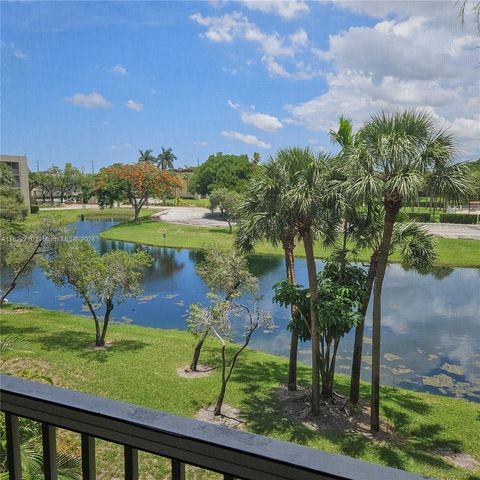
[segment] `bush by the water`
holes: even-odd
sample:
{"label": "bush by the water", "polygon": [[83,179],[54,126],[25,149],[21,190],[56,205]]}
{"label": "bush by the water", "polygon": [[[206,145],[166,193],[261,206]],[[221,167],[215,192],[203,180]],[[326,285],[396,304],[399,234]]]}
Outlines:
{"label": "bush by the water", "polygon": [[440,214],[440,223],[445,223],[466,224],[477,224],[477,215],[467,214]]}
{"label": "bush by the water", "polygon": [[426,212],[408,212],[408,219],[410,220],[414,220],[420,222],[430,222],[431,220],[431,214]]}

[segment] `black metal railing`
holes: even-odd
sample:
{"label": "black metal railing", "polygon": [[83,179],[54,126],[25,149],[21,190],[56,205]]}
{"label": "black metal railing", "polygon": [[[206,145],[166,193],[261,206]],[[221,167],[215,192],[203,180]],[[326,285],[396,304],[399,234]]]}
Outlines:
{"label": "black metal railing", "polygon": [[96,479],[95,444],[96,438],[123,445],[125,479],[134,480],[138,478],[138,454],[140,450],[171,459],[171,479],[184,480],[186,464],[223,474],[225,480],[241,479],[250,480],[318,480],[325,479],[348,480],[412,480],[421,478],[409,473],[264,437],[132,405],[5,375],[0,375],[0,410],[5,413],[8,469],[10,480],[21,480],[21,469],[19,416],[42,423],[44,477],[48,480],[56,480],[56,427],[81,433],[82,468],[83,480]]}

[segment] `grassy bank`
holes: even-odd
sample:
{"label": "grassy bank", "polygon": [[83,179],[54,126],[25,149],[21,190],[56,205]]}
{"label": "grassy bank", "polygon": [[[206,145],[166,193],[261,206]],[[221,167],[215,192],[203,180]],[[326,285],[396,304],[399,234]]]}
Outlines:
{"label": "grassy bank", "polygon": [[[65,222],[70,223],[78,221],[82,214],[88,220],[108,219],[113,218],[122,220],[126,222],[134,218],[133,208],[119,208],[93,209],[89,208],[83,209],[68,209],[66,206],[65,209],[59,208],[52,210],[42,210],[42,208],[38,214],[27,215],[26,223],[36,222],[40,217],[53,215],[61,217]],[[155,213],[161,211],[161,208],[148,208],[144,207],[141,212],[142,216],[146,218]]]}
{"label": "grassy bank", "polygon": [[[128,223],[115,226],[106,231],[101,233],[102,238],[114,240],[120,240],[159,246],[179,248],[201,249],[214,242],[225,244],[230,244],[233,240],[233,235],[229,234],[227,228],[207,228],[173,224],[161,221],[146,220],[139,225]],[[480,267],[480,242],[476,240],[437,238],[438,264],[442,266],[455,267]],[[281,247],[275,247],[264,242],[256,248],[256,254],[283,255]],[[315,247],[315,255],[319,258],[328,258],[332,251],[317,243]],[[367,250],[359,251],[359,261],[368,261],[371,253]],[[296,255],[300,257],[305,256],[301,244],[296,250]],[[399,261],[398,255],[392,255],[391,261]]]}
{"label": "grassy bank", "polygon": [[[208,377],[193,379],[179,378],[176,368],[189,362],[195,339],[187,333],[173,330],[162,330],[126,325],[111,325],[107,339],[113,342],[110,348],[99,350],[91,348],[93,337],[93,324],[91,319],[62,312],[27,307],[20,313],[1,312],[1,334],[20,334],[30,342],[29,352],[16,354],[3,364],[2,370],[17,374],[22,371],[50,376],[56,385],[162,410],[192,418],[199,409],[213,402],[219,385],[219,371]],[[452,466],[438,452],[443,449],[464,453],[480,461],[480,444],[479,440],[480,410],[478,405],[464,401],[388,387],[382,387],[382,417],[394,428],[394,435],[373,440],[359,434],[327,429],[315,432],[288,416],[271,390],[284,382],[287,374],[287,361],[283,358],[248,350],[233,375],[225,401],[240,409],[247,423],[247,429],[256,433],[407,470],[442,479],[474,480],[480,478],[473,472]],[[103,479],[120,478],[122,465],[122,449],[99,441],[98,471]],[[167,463],[146,454],[141,458],[142,478],[162,478],[168,471]],[[204,357],[211,365],[218,365],[216,345],[213,340],[206,345]],[[338,376],[338,392],[346,393],[347,377]],[[192,470],[189,478],[204,479],[218,477]],[[309,368],[299,365],[299,374],[302,382],[308,382]],[[367,386],[362,385],[362,393],[366,396]]]}

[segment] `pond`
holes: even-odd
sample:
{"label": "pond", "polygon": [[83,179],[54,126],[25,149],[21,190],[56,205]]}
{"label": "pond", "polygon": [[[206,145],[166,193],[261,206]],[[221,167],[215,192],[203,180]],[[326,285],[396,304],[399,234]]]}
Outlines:
{"label": "pond", "polygon": [[[480,269],[443,269],[424,275],[404,270],[401,266],[394,264],[388,268],[384,285],[383,308],[381,381],[385,384],[444,395],[461,397],[480,403]],[[142,247],[154,257],[154,264],[146,271],[144,292],[141,296],[115,307],[113,316],[116,321],[166,329],[185,329],[185,320],[189,303],[204,302],[207,289],[194,270],[202,255],[200,251],[141,246],[128,243],[100,239],[97,234],[118,222],[107,220],[77,222],[76,235],[90,238],[101,252],[117,249],[135,250]],[[288,355],[289,333],[286,329],[289,317],[287,310],[272,303],[272,285],[285,277],[283,258],[274,256],[253,256],[250,260],[250,269],[259,279],[262,308],[272,313],[276,328],[270,332],[259,332],[251,343],[252,348],[278,355]],[[9,297],[10,301],[87,315],[82,303],[70,289],[57,287],[47,280],[40,269],[35,269],[27,283],[18,287]],[[353,331],[341,341],[336,371],[343,373],[349,373],[353,340]],[[371,359],[371,311],[367,317],[365,355],[362,376],[368,381]],[[304,259],[296,259],[296,272],[299,283],[305,284],[307,280],[306,265]],[[307,364],[310,360],[309,344],[299,345],[299,359]],[[318,269],[324,264],[318,260]]]}

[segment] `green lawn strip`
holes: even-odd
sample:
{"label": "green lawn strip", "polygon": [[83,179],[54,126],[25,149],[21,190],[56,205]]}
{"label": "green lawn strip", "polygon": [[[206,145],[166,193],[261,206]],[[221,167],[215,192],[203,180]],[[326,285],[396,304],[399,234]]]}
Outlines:
{"label": "green lawn strip", "polygon": [[[219,387],[219,371],[209,377],[194,379],[180,378],[176,373],[176,368],[189,362],[195,342],[193,336],[185,332],[112,324],[106,339],[113,342],[110,348],[95,350],[91,346],[94,336],[92,319],[63,312],[28,307],[25,313],[2,313],[1,334],[23,334],[32,345],[29,353],[15,354],[18,358],[4,364],[4,370],[16,364],[18,370],[24,361],[30,371],[37,369],[53,378],[56,385],[189,417],[193,417],[199,409],[213,402]],[[240,360],[228,388],[226,401],[241,410],[247,422],[247,428],[252,432],[415,472],[435,478],[468,480],[475,478],[474,473],[451,466],[436,451],[443,448],[466,453],[480,461],[479,429],[480,425],[480,407],[476,404],[461,400],[425,394],[389,387],[382,388],[382,415],[395,429],[395,436],[387,441],[373,441],[353,433],[330,430],[315,432],[288,417],[279,401],[271,394],[271,390],[284,382],[287,375],[287,359],[247,349]],[[101,444],[99,470],[106,468],[106,479],[120,475],[121,461],[121,449]],[[167,467],[164,461],[144,456],[143,470],[149,479],[161,475]],[[218,349],[213,339],[206,344],[203,359],[212,365],[218,365]],[[346,394],[348,377],[338,375],[337,388],[340,393]],[[308,383],[309,368],[300,364],[299,373],[302,382]],[[217,477],[197,472],[192,478],[206,479]],[[365,396],[369,386],[363,383],[362,390]]]}
{"label": "green lawn strip", "polygon": [[[161,221],[146,220],[140,224],[126,223],[115,226],[101,233],[102,238],[113,240],[119,240],[157,246],[164,246],[176,248],[203,249],[211,243],[231,244],[234,237],[228,233],[228,229],[216,227],[208,228],[173,224]],[[437,238],[438,264],[442,266],[455,267],[480,267],[480,244],[479,240]],[[280,247],[274,247],[266,242],[257,246],[255,253],[263,255],[282,255],[283,253]],[[324,247],[318,243],[315,247],[315,255],[319,258],[326,258],[330,256],[332,250]],[[366,250],[361,250],[358,256],[359,261],[368,261],[370,257],[370,252]],[[304,251],[300,244],[296,250],[296,256],[303,257]],[[390,259],[394,262],[399,262],[399,256],[395,253]]]}
{"label": "green lawn strip", "polygon": [[[65,222],[70,223],[78,221],[83,213],[85,220],[98,220],[114,218],[126,221],[133,220],[134,214],[132,208],[116,208],[94,209],[69,209],[67,207],[51,210],[42,210],[37,214],[31,214],[26,219],[26,223],[36,222],[41,217],[54,215],[62,218]],[[153,214],[163,210],[160,208],[146,208],[144,207],[141,212],[142,218],[147,219]]]}

